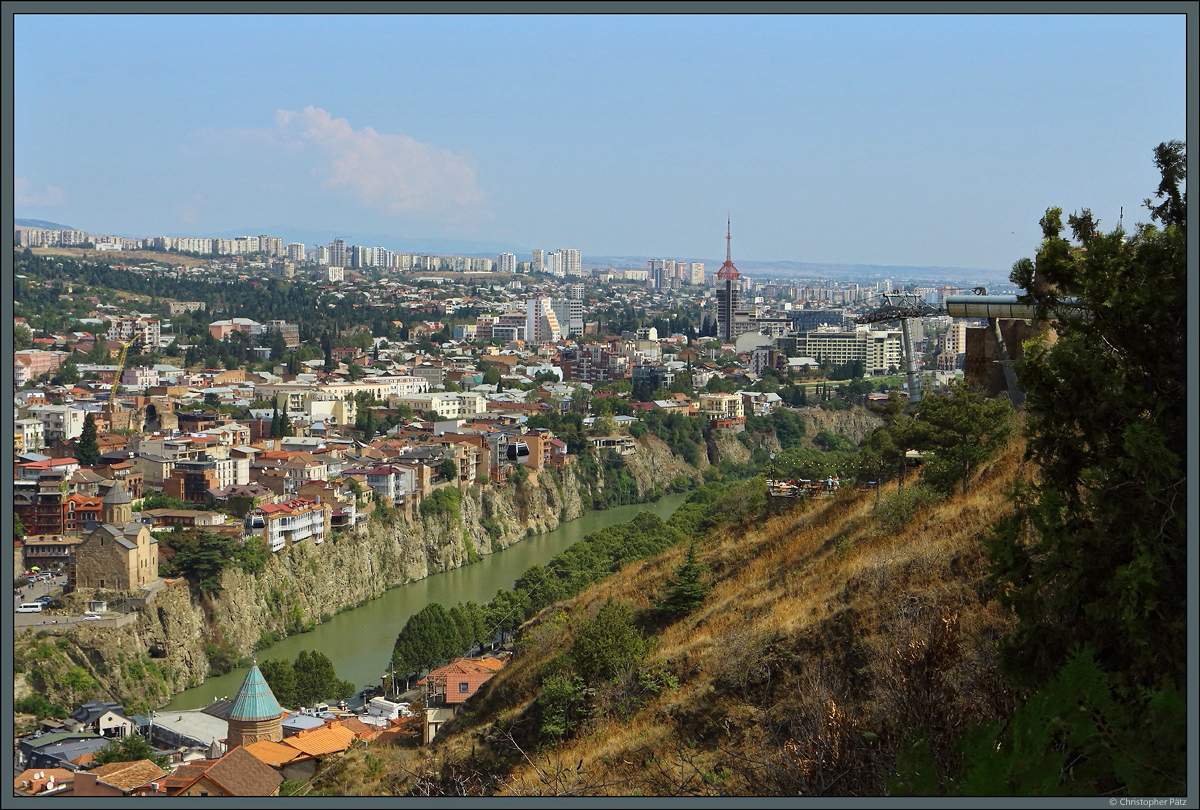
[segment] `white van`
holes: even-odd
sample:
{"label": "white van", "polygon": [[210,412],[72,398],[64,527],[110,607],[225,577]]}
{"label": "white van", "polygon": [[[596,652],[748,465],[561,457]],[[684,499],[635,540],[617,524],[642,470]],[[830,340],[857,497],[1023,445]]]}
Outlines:
{"label": "white van", "polygon": [[19,605],[16,611],[18,613],[38,613],[42,612],[43,606],[41,603],[34,602],[32,603],[23,603]]}

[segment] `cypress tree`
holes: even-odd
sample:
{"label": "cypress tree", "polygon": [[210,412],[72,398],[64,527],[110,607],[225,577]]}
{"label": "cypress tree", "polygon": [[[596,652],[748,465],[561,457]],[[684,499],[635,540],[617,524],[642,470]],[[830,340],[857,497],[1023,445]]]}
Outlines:
{"label": "cypress tree", "polygon": [[97,431],[92,413],[88,413],[85,417],[82,431],[74,455],[83,467],[92,467],[98,465],[100,458],[100,452],[97,440]]}
{"label": "cypress tree", "polygon": [[662,600],[657,603],[658,609],[681,615],[691,612],[703,602],[709,588],[705,580],[708,571],[706,566],[698,560],[696,542],[690,544],[686,561],[675,569]]}

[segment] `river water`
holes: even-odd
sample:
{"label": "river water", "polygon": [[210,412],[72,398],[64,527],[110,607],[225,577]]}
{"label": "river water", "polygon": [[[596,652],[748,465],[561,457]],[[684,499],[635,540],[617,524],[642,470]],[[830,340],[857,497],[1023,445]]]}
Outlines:
{"label": "river water", "polygon": [[[656,502],[592,511],[545,534],[529,537],[500,552],[483,556],[479,562],[392,588],[378,598],[341,613],[307,633],[292,636],[258,652],[258,660],[275,659],[293,660],[301,650],[318,650],[333,662],[339,678],[353,682],[358,690],[369,684],[378,685],[386,670],[397,635],[409,617],[435,601],[447,608],[472,599],[482,606],[489,602],[498,590],[511,587],[530,566],[545,563],[589,533],[608,526],[628,522],[645,510],[667,519],[686,499],[687,493],[666,496]],[[222,697],[233,697],[249,670],[241,668],[221,676],[207,679],[202,685],[180,692],[161,711],[201,708]]]}

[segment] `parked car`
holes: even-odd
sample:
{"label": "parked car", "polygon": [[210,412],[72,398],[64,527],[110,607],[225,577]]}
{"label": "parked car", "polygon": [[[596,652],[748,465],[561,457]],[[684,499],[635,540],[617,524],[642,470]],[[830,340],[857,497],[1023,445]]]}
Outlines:
{"label": "parked car", "polygon": [[40,602],[34,602],[30,603],[21,603],[16,610],[17,613],[38,613],[42,612],[43,606]]}
{"label": "parked car", "polygon": [[45,605],[49,604],[54,598],[48,595],[44,595],[32,601]]}
{"label": "parked car", "polygon": [[100,615],[93,613],[87,613],[83,615],[83,620],[99,620],[102,618]]}

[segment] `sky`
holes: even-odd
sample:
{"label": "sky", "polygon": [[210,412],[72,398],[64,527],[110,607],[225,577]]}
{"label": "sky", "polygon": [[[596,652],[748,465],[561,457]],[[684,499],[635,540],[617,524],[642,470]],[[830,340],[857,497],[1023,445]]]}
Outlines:
{"label": "sky", "polygon": [[391,250],[436,239],[497,251],[572,248],[594,255],[723,261],[727,216],[736,260],[963,267],[1004,270],[1035,251],[1045,208],[1091,209],[1105,227],[1148,220],[1141,202],[1158,187],[1151,150],[1162,141],[1186,138],[1184,15],[20,15],[14,19],[14,215],[129,236],[305,235],[312,242],[370,234]]}

